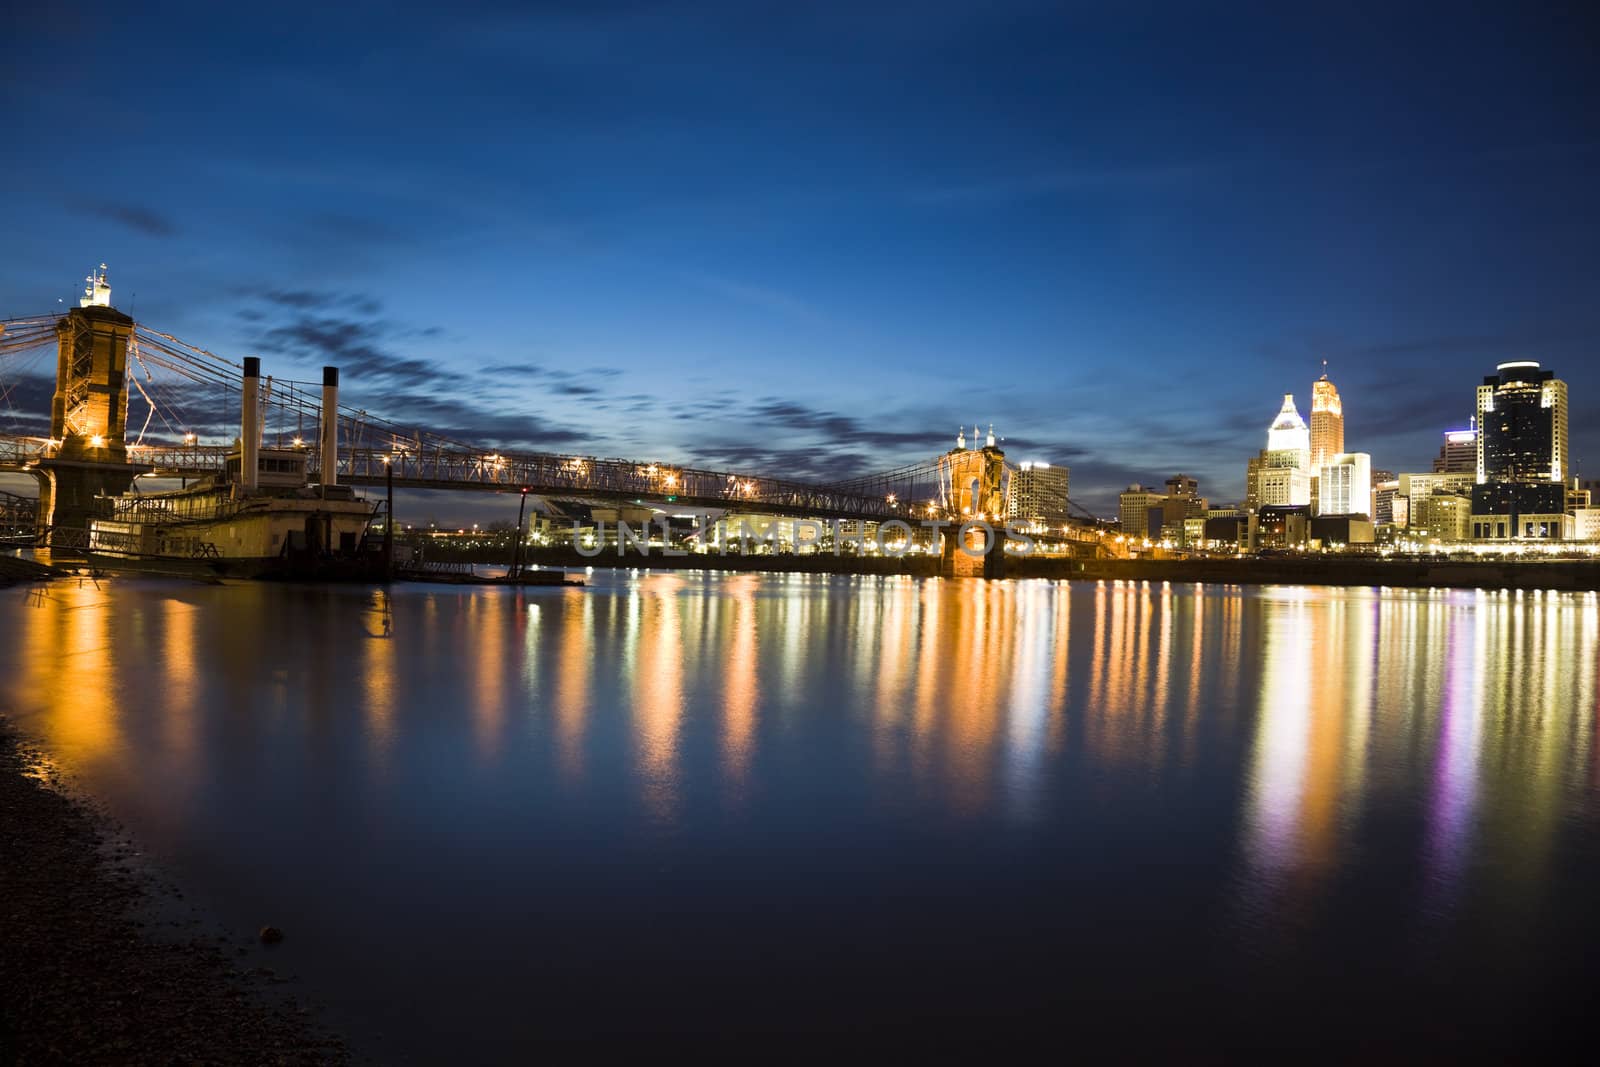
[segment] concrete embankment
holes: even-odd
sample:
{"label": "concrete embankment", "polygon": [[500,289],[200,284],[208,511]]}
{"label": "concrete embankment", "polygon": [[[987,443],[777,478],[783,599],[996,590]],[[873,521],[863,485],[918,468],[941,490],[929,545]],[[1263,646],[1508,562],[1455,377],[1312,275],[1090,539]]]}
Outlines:
{"label": "concrete embankment", "polygon": [[[1245,559],[1127,560],[1080,561],[1055,557],[1012,558],[1007,563],[1007,577],[1091,580],[1133,580],[1257,584],[1589,590],[1600,590],[1600,562],[1573,560],[1407,560],[1322,557]],[[817,555],[721,555],[667,556],[661,553],[618,555],[613,549],[588,558],[575,551],[545,549],[530,554],[529,562],[562,567],[610,567],[830,574],[936,576],[940,561],[927,555],[894,558]]]}
{"label": "concrete embankment", "polygon": [[939,560],[920,555],[900,558],[837,556],[827,553],[801,555],[783,554],[772,555],[704,554],[671,557],[658,549],[645,555],[633,550],[622,556],[613,548],[590,557],[569,549],[536,549],[525,558],[525,562],[546,566],[576,568],[634,568],[664,570],[688,569],[721,571],[826,574],[933,576],[938,574]]}
{"label": "concrete embankment", "polygon": [[[1069,577],[1078,578],[1249,584],[1277,584],[1508,589],[1600,590],[1600,562],[1571,560],[1449,561],[1313,558],[1099,561],[1080,563]],[[1030,576],[1033,561],[1025,561],[1010,572],[1015,576]],[[1036,576],[1055,576],[1047,571]]]}

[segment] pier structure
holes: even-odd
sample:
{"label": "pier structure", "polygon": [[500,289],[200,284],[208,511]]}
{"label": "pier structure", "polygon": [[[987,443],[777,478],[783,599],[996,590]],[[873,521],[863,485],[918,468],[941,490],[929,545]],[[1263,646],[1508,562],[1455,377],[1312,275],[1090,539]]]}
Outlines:
{"label": "pier structure", "polygon": [[72,532],[86,530],[95,511],[95,498],[126,493],[140,468],[130,462],[125,439],[128,404],[127,379],[128,348],[135,329],[134,319],[110,306],[110,289],[104,264],[88,277],[80,306],[69,310],[56,324],[57,364],[56,387],[52,399],[48,448],[30,470],[39,483],[39,525],[52,531],[51,546],[59,550],[74,548]]}
{"label": "pier structure", "polygon": [[978,425],[974,425],[971,446],[967,444],[964,428],[958,432],[956,446],[938,459],[940,503],[951,529],[942,534],[940,574],[945,577],[975,577],[998,578],[1005,576],[1006,517],[1010,472],[991,425],[981,447]]}

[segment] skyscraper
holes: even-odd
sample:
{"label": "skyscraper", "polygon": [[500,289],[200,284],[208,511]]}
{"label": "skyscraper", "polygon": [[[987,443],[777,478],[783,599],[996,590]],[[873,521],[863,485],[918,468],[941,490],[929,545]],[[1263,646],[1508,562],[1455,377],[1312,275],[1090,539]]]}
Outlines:
{"label": "skyscraper", "polygon": [[1069,481],[1069,468],[1038,461],[1023,461],[1010,479],[1007,517],[1035,525],[1056,526],[1065,524],[1068,519]]}
{"label": "skyscraper", "polygon": [[1568,460],[1567,385],[1534,361],[1516,361],[1498,364],[1496,375],[1486,376],[1477,391],[1477,483],[1496,482],[1526,484],[1566,482]]}
{"label": "skyscraper", "polygon": [[1560,539],[1570,535],[1572,523],[1566,507],[1566,481],[1568,469],[1568,396],[1566,383],[1534,361],[1513,361],[1499,364],[1495,375],[1485,377],[1477,390],[1476,484],[1472,491],[1472,536],[1490,539]]}
{"label": "skyscraper", "polygon": [[1315,471],[1311,466],[1310,431],[1297,410],[1292,394],[1285,394],[1282,407],[1268,430],[1267,447],[1247,463],[1245,506],[1251,511],[1267,505],[1296,506],[1310,504]]}
{"label": "skyscraper", "polygon": [[1345,439],[1342,403],[1337,389],[1325,373],[1313,385],[1313,396],[1309,428],[1310,446],[1310,466],[1312,471],[1318,471],[1345,450]]}
{"label": "skyscraper", "polygon": [[1297,410],[1292,394],[1285,394],[1283,404],[1278,415],[1268,429],[1266,465],[1270,467],[1291,467],[1311,473],[1311,444],[1309,428]]}
{"label": "skyscraper", "polygon": [[1433,472],[1438,473],[1454,473],[1475,472],[1477,461],[1477,441],[1476,418],[1473,427],[1468,429],[1446,431],[1440,451],[1433,464]]}

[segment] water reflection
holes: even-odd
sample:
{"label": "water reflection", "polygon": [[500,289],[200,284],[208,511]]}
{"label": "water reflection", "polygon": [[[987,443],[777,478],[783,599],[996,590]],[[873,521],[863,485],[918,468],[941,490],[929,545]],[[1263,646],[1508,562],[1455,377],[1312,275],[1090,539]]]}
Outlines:
{"label": "water reflection", "polygon": [[684,632],[682,616],[697,605],[697,597],[677,595],[684,590],[685,580],[677,575],[653,575],[641,581],[630,597],[630,638],[638,652],[626,659],[632,666],[628,699],[635,726],[634,742],[639,760],[639,778],[648,809],[660,822],[671,822],[680,802],[678,757],[679,733],[684,714]]}
{"label": "water reflection", "polygon": [[[1081,914],[1118,913],[1126,896],[1159,897],[1163,915],[1216,916],[1260,932],[1317,931],[1386,946],[1336,917],[1356,898],[1451,929],[1480,914],[1507,944],[1531,940],[1574,857],[1596,853],[1598,599],[1591,595],[1088,583],[931,581],[617,572],[582,590],[327,589],[118,581],[99,588],[61,585],[0,615],[0,692],[5,710],[112,808],[228,885],[261,885],[373,945],[394,915],[345,902],[384,899],[396,871],[424,886],[435,868],[475,872],[472,906],[458,901],[433,952],[481,960],[500,952],[486,928],[521,930],[533,887],[568,887],[548,913],[580,916],[597,886],[610,893],[594,928],[668,904],[638,896],[663,867],[629,868],[626,849],[671,849],[712,904],[677,907],[746,914],[799,904],[761,899],[746,865],[720,869],[709,856],[755,856],[834,902],[873,894],[851,880],[942,866],[940,879],[997,879],[1026,928],[1049,931]],[[271,857],[294,848],[306,887]],[[758,896],[717,895],[725,878]],[[545,960],[545,942],[506,955]],[[927,887],[895,883],[903,899]]]}

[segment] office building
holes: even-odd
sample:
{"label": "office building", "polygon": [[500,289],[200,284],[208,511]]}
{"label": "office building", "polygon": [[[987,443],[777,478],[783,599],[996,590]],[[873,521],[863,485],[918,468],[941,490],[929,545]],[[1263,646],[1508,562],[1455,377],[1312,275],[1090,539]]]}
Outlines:
{"label": "office building", "polygon": [[1499,540],[1554,540],[1570,538],[1573,527],[1572,517],[1566,513],[1564,486],[1555,483],[1531,484],[1491,482],[1475,486],[1472,493],[1472,523],[1474,539]]}
{"label": "office building", "polygon": [[1306,470],[1287,466],[1265,466],[1257,473],[1259,508],[1271,507],[1309,507],[1312,500],[1312,477]]}
{"label": "office building", "polygon": [[1007,517],[1038,527],[1059,527],[1067,524],[1070,474],[1069,468],[1038,461],[1025,461],[1020,463],[1010,480]]}
{"label": "office building", "polygon": [[1370,516],[1375,526],[1395,525],[1394,510],[1394,500],[1398,493],[1398,479],[1394,472],[1377,470],[1371,472],[1372,484],[1372,498]]}
{"label": "office building", "polygon": [[1319,469],[1318,510],[1321,515],[1331,516],[1368,515],[1371,507],[1371,482],[1370,455],[1363,453],[1341,453],[1334,456]]}
{"label": "office building", "polygon": [[1163,520],[1162,507],[1166,499],[1165,494],[1135,483],[1119,496],[1119,511],[1122,534],[1130,538],[1141,539],[1158,537]]}
{"label": "office building", "polygon": [[1446,431],[1439,452],[1433,463],[1433,473],[1477,473],[1477,441],[1476,418],[1472,429]]}
{"label": "office building", "polygon": [[1466,540],[1470,534],[1471,500],[1469,495],[1446,492],[1439,492],[1410,500],[1410,529],[1412,537],[1419,540],[1458,541]]}
{"label": "office building", "polygon": [[1310,470],[1317,471],[1345,451],[1345,438],[1341,399],[1337,389],[1325,373],[1313,385],[1313,395],[1309,428],[1310,452]]}
{"label": "office building", "polygon": [[1259,513],[1256,534],[1256,547],[1263,549],[1286,549],[1302,547],[1311,539],[1311,510],[1308,505],[1292,506],[1264,505]]}
{"label": "office building", "polygon": [[1472,491],[1472,537],[1494,540],[1546,540],[1570,538],[1573,525],[1567,502],[1568,446],[1568,397],[1566,383],[1534,361],[1514,361],[1499,364],[1495,375],[1485,377],[1477,390],[1477,482]]}
{"label": "office building", "polygon": [[1258,511],[1261,505],[1259,480],[1260,472],[1265,465],[1265,449],[1255,456],[1250,458],[1247,462],[1245,485],[1245,493],[1242,504],[1245,510],[1252,513]]}
{"label": "office building", "polygon": [[1469,495],[1477,481],[1473,472],[1457,472],[1447,473],[1437,472],[1433,473],[1403,473],[1398,476],[1399,494],[1410,499],[1442,492],[1458,495]]}
{"label": "office building", "polygon": [[1497,482],[1519,484],[1566,483],[1568,456],[1568,408],[1566,383],[1535,361],[1515,361],[1499,364],[1495,375],[1485,377],[1477,392],[1477,483]]}
{"label": "office building", "polygon": [[1198,495],[1198,483],[1196,479],[1180,473],[1166,480],[1166,501],[1163,507],[1167,510],[1166,521],[1171,522],[1188,518],[1203,517],[1208,505],[1206,499]]}
{"label": "office building", "polygon": [[1589,507],[1578,510],[1572,517],[1573,521],[1572,537],[1576,540],[1591,541],[1600,540],[1600,507]]}
{"label": "office building", "polygon": [[1313,469],[1311,463],[1311,445],[1309,428],[1298,412],[1292,394],[1285,394],[1283,404],[1277,417],[1269,427],[1264,466],[1293,468],[1310,474]]}

